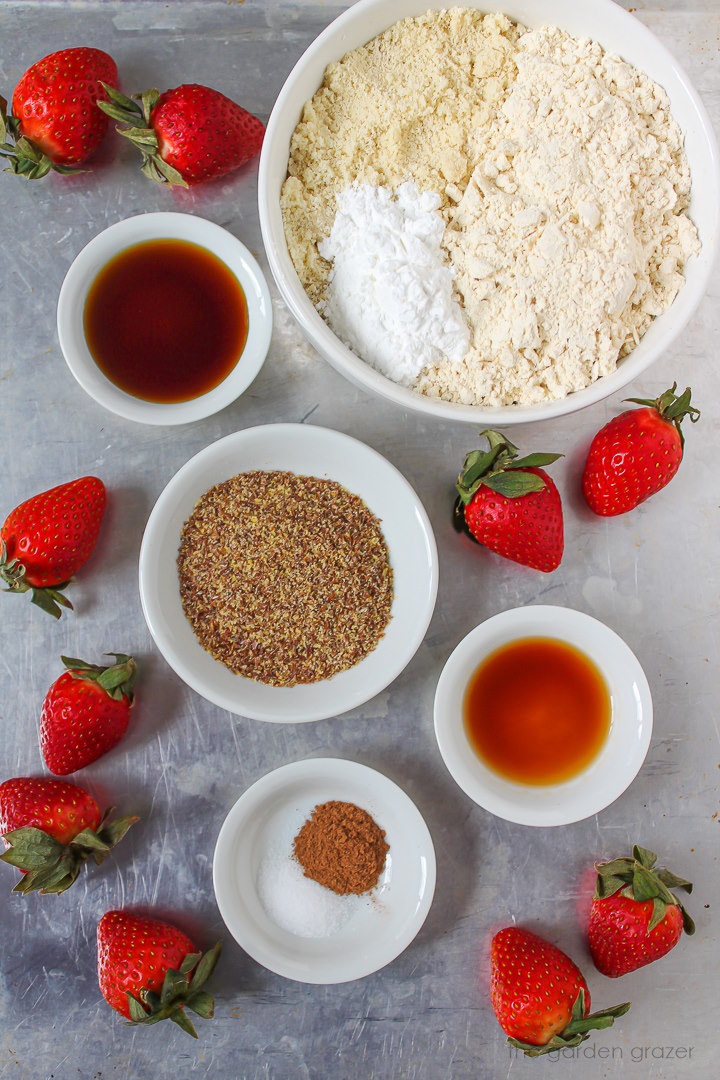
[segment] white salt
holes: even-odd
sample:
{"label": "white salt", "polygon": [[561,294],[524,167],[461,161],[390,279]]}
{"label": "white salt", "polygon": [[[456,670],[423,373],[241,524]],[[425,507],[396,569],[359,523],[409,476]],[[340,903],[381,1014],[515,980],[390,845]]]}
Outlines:
{"label": "white salt", "polygon": [[360,897],[353,895],[341,896],[305,876],[301,867],[288,847],[278,845],[269,849],[260,863],[257,881],[258,896],[267,915],[279,927],[300,937],[309,938],[322,938],[331,936],[341,930],[365,903]]}

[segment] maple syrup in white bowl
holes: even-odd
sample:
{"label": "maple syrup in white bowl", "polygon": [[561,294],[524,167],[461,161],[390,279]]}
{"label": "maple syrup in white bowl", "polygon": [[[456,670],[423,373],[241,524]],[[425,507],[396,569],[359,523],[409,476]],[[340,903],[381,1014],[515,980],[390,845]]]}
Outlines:
{"label": "maple syrup in white bowl", "polygon": [[160,425],[175,425],[202,419],[228,406],[247,389],[262,367],[272,334],[272,307],[268,288],[257,261],[239,240],[222,227],[194,215],[162,212],[137,215],[108,227],[85,246],[69,268],[59,295],[57,318],[59,341],[69,369],[86,392],[105,408],[131,421]]}
{"label": "maple syrup in white bowl", "polygon": [[596,814],[616,800],[626,790],[642,766],[650,744],[653,715],[651,692],[643,668],[627,644],[610,628],[585,613],[566,608],[541,605],[507,610],[480,624],[461,641],[447,660],[437,685],[434,708],[435,733],[442,758],[455,781],[472,800],[496,816],[519,824],[545,827],[570,824]]}

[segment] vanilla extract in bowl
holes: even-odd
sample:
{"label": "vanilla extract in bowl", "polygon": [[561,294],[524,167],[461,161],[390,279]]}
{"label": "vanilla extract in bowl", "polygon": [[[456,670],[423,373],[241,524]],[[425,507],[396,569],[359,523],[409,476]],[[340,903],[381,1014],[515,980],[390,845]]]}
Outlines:
{"label": "vanilla extract in bowl", "polygon": [[612,712],[610,692],[603,674],[585,653],[564,641],[542,637],[531,637],[512,641],[494,651],[481,662],[469,679],[463,702],[463,716],[466,735],[472,749],[489,768],[507,780],[535,786],[564,783],[582,773],[599,755],[609,735]]}
{"label": "vanilla extract in bowl", "polygon": [[248,309],[245,294],[237,278],[221,259],[199,244],[177,239],[154,239],[129,246],[107,262],[94,279],[88,291],[83,316],[85,338],[93,360],[108,379],[126,393],[146,401],[164,404],[188,401],[208,393],[225,380],[241,358],[248,336]]}

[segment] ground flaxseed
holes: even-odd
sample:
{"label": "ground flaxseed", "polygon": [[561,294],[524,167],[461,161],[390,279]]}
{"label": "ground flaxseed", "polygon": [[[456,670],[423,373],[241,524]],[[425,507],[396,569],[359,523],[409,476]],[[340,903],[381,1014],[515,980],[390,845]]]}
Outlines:
{"label": "ground flaxseed", "polygon": [[354,894],[360,895],[375,887],[383,870],[389,846],[385,839],[385,831],[380,828],[368,812],[352,803],[341,801],[329,801],[315,807],[294,840],[294,854],[307,876],[340,895]]}
{"label": "ground flaxseed", "polygon": [[393,596],[393,576],[387,547],[378,520],[359,497],[332,481],[285,472],[254,471],[237,475],[204,493],[183,528],[177,561],[182,605],[201,645],[236,674],[281,687],[324,680],[355,665],[376,647],[389,621]]}

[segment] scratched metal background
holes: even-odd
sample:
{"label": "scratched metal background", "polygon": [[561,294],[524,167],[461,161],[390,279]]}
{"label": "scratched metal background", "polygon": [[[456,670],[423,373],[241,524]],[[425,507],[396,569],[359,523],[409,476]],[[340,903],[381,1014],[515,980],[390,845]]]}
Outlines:
{"label": "scratched metal background", "polygon": [[[483,553],[452,531],[449,514],[454,476],[474,437],[473,429],[411,416],[354,389],[313,354],[274,291],[276,328],[267,364],[247,395],[219,415],[189,426],[163,430],[123,422],[95,405],[72,380],[58,349],[53,316],[59,287],[72,258],[101,228],[133,213],[170,208],[204,215],[232,230],[264,260],[256,208],[256,164],[208,188],[177,194],[155,187],[136,172],[131,147],[112,137],[97,168],[79,178],[51,178],[33,186],[0,174],[2,321],[0,333],[0,520],[24,497],[88,471],[102,476],[112,495],[98,550],[71,589],[76,611],[56,624],[22,598],[0,596],[0,778],[41,772],[37,728],[42,696],[58,673],[60,652],[94,658],[105,650],[133,651],[143,666],[138,706],[124,745],[80,776],[102,799],[143,817],[118,852],[61,898],[9,895],[14,871],[1,867],[0,1077],[16,1078],[207,1076],[269,1080],[493,1078],[554,1075],[560,1064],[511,1056],[489,1009],[487,945],[493,929],[513,919],[544,932],[585,966],[597,1005],[634,998],[631,1014],[565,1067],[580,1080],[619,1075],[707,1080],[716,1074],[709,1033],[715,1029],[718,993],[719,796],[718,675],[718,343],[720,339],[720,272],[681,340],[633,390],[653,394],[678,379],[691,381],[705,416],[690,433],[682,478],[634,514],[608,523],[592,518],[578,499],[578,475],[587,439],[620,406],[617,398],[574,417],[521,430],[521,446],[562,450],[567,456],[554,469],[566,501],[567,551],[562,567],[549,579]],[[293,728],[235,719],[187,690],[154,650],[144,626],[136,586],[137,552],[148,511],[168,479],[194,452],[235,429],[276,420],[326,424],[361,438],[393,461],[416,487],[433,520],[440,549],[442,587],[427,640],[391,689],[342,719]],[[428,821],[439,855],[437,896],[425,927],[410,948],[387,969],[355,983],[325,989],[284,981],[252,962],[225,933],[214,901],[211,876],[212,847],[223,818],[242,790],[266,772],[294,759],[331,753],[381,768],[406,789]],[[495,819],[470,802],[448,777],[432,736],[432,698],[438,674],[453,646],[476,623],[499,610],[540,600],[580,608],[606,621],[628,641],[646,667],[656,704],[655,735],[643,772],[620,801],[592,820],[560,830],[530,830]],[[0,2],[0,86],[7,95],[29,63],[63,44],[94,44],[115,55],[127,90],[190,81],[211,83],[266,119],[283,80],[300,53],[338,11],[338,5],[307,2],[64,2]],[[173,917],[205,945],[223,935],[226,949],[215,979],[217,1016],[194,1043],[171,1024],[135,1032],[122,1025],[99,996],[95,967],[95,926],[103,911],[125,904]],[[592,860],[622,852],[635,839],[661,852],[670,865],[697,883],[691,904],[699,931],[657,966],[612,983],[593,971],[582,936]],[[720,127],[720,14],[716,0],[633,0],[635,13],[679,56]]]}

